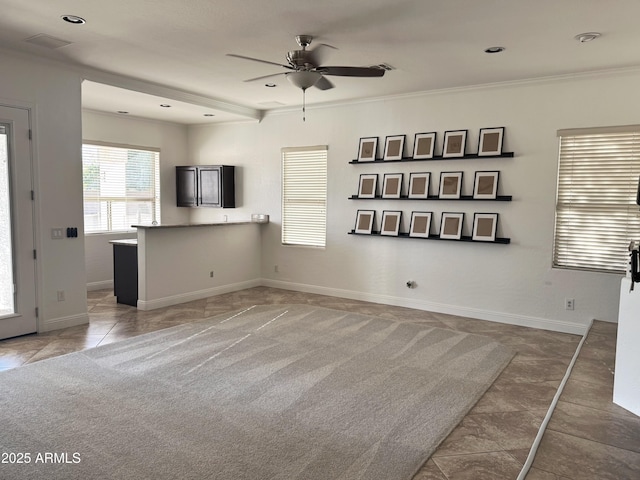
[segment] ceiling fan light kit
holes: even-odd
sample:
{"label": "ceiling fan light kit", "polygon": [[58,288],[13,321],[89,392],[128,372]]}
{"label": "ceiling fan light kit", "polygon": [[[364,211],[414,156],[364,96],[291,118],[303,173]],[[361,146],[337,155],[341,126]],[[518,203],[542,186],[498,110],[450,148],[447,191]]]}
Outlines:
{"label": "ceiling fan light kit", "polygon": [[321,74],[315,71],[308,71],[300,70],[302,71],[291,72],[285,74],[287,79],[294,85],[299,88],[305,90],[310,87],[315,85],[322,76]]}
{"label": "ceiling fan light kit", "polygon": [[327,90],[335,87],[325,76],[372,77],[383,77],[386,69],[379,66],[362,67],[344,66],[322,66],[322,52],[328,48],[336,49],[330,45],[321,44],[313,49],[307,50],[314,38],[310,35],[299,35],[294,38],[301,49],[289,51],[286,56],[287,64],[283,64],[235,54],[227,54],[228,56],[282,67],[290,71],[250,79],[244,81],[254,81],[277,75],[284,75],[295,86],[303,90],[303,121],[305,109],[305,93],[307,89],[313,86],[321,90]]}

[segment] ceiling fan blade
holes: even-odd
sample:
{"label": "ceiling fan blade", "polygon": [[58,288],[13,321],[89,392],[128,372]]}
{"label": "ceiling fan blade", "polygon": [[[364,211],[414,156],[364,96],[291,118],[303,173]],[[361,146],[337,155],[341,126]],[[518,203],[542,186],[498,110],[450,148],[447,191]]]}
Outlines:
{"label": "ceiling fan blade", "polygon": [[227,56],[248,60],[263,63],[276,66],[282,67],[288,69],[293,69],[290,66],[273,62],[254,58],[246,56],[234,54],[226,54]]}
{"label": "ceiling fan blade", "polygon": [[317,68],[314,70],[323,74],[328,75],[358,77],[382,77],[386,70],[375,67],[356,67],[334,66],[322,66]]}
{"label": "ceiling fan blade", "polygon": [[287,74],[286,72],[283,72],[279,73],[261,76],[245,80],[243,81],[246,82],[250,82],[257,81],[273,77]]}
{"label": "ceiling fan blade", "polygon": [[312,64],[317,66],[323,64],[325,60],[330,49],[337,50],[337,48],[333,46],[328,44],[321,43],[317,45],[317,46],[310,50],[307,50],[307,54]]}
{"label": "ceiling fan blade", "polygon": [[315,84],[314,86],[321,90],[327,90],[333,88],[334,88],[334,84],[329,80],[326,77],[322,76]]}

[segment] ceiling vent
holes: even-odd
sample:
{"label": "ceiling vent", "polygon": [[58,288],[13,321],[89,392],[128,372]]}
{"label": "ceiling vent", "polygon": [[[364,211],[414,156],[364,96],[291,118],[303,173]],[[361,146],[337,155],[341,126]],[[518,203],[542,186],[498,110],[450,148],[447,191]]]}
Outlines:
{"label": "ceiling vent", "polygon": [[73,42],[71,42],[64,40],[45,34],[39,34],[25,39],[25,42],[31,43],[39,46],[51,49],[55,49],[69,45]]}

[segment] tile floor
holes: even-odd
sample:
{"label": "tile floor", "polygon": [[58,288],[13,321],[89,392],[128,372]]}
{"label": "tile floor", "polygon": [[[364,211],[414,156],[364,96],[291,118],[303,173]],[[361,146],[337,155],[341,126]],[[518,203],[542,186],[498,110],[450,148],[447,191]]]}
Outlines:
{"label": "tile floor", "polygon": [[[541,423],[562,379],[580,340],[577,336],[378,304],[262,287],[259,287],[147,312],[116,303],[110,290],[88,292],[90,324],[36,335],[0,341],[0,370],[6,369],[196,320],[255,304],[310,304],[412,322],[421,322],[440,327],[490,336],[512,347],[517,353],[494,384],[437,450],[413,480],[516,480]],[[640,418],[613,404],[612,397],[616,333],[616,324],[595,321],[546,431],[527,480],[607,479],[624,480],[640,479]]]}

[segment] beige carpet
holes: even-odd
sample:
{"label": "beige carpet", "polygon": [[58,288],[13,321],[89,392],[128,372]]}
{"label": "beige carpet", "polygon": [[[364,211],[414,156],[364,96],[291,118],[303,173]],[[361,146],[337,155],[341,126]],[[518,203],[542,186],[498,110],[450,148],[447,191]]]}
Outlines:
{"label": "beige carpet", "polygon": [[13,453],[9,463],[0,463],[0,479],[198,479],[234,480],[293,479],[305,480],[398,479],[409,480],[495,379],[513,355],[509,349],[485,337],[351,313],[302,305],[261,306],[195,323],[182,325],[112,344],[0,372],[0,451]]}

